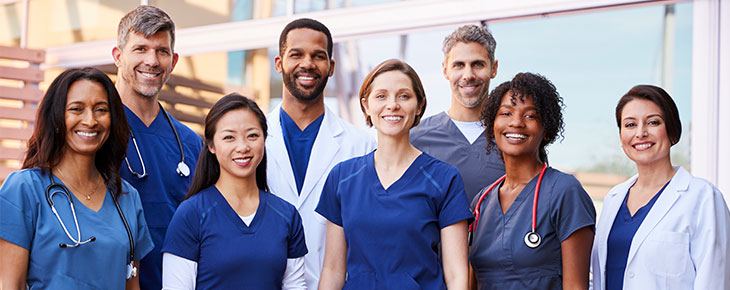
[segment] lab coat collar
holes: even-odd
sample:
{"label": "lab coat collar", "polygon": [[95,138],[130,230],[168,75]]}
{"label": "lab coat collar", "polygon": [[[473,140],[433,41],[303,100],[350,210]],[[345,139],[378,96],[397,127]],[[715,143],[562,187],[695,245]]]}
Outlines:
{"label": "lab coat collar", "polygon": [[[332,111],[325,104],[325,110],[324,117],[315,141],[313,145],[305,178],[301,192],[298,197],[295,205],[298,209],[313,192],[318,182],[324,182],[328,173],[331,163],[335,162],[335,158],[340,149],[340,145],[337,139],[344,131],[342,125]],[[278,138],[267,144],[267,146],[272,146],[271,152],[287,152],[286,146],[283,140],[283,134],[279,120],[280,114],[280,104],[271,112],[269,122],[273,125],[269,127],[270,134],[269,138]],[[282,172],[282,176],[289,185],[291,192],[296,193],[297,189],[290,161],[287,154],[272,154],[266,158],[274,158]]]}
{"label": "lab coat collar", "polygon": [[[672,179],[653,206],[638,229],[632,241],[626,265],[628,266],[642,243],[670,209],[683,192],[687,192],[692,176],[682,166],[675,167],[676,172]],[[596,234],[596,239],[600,239],[605,242],[599,244],[598,254],[599,264],[605,265],[607,258],[607,239],[618,212],[630,188],[638,178],[637,174],[626,181],[613,188],[607,195],[604,201],[601,218]],[[600,286],[600,290],[605,288],[605,280]]]}

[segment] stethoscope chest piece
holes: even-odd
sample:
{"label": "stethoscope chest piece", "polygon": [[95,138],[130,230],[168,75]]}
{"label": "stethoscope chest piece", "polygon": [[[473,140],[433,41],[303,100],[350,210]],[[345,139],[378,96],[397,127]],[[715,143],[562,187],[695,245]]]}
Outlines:
{"label": "stethoscope chest piece", "polygon": [[541,242],[541,237],[538,233],[534,231],[529,231],[525,236],[524,241],[526,245],[530,248],[535,248],[539,246]]}
{"label": "stethoscope chest piece", "polygon": [[190,168],[182,161],[178,163],[177,168],[177,173],[182,177],[188,177],[190,174]]}
{"label": "stethoscope chest piece", "polygon": [[137,269],[133,264],[133,262],[129,262],[131,263],[127,264],[127,275],[126,279],[128,280],[137,276]]}

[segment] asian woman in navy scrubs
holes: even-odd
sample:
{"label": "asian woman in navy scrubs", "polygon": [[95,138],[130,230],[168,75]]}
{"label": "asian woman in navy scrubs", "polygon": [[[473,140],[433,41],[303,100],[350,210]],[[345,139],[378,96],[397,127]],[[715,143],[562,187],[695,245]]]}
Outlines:
{"label": "asian woman in navy scrubs", "polygon": [[360,91],[361,108],[365,114],[367,123],[377,128],[378,148],[370,154],[341,162],[333,168],[327,179],[316,211],[327,219],[326,245],[324,263],[319,289],[447,289],[466,289],[468,273],[466,233],[468,220],[472,218],[464,192],[462,180],[456,168],[417,150],[409,141],[409,130],[417,125],[425,109],[426,99],[420,80],[414,70],[407,64],[399,60],[388,60],[377,66],[365,79]]}
{"label": "asian woman in navy scrubs", "polygon": [[[505,164],[506,175],[492,186],[485,188],[475,198],[471,205],[479,211],[479,218],[474,224],[473,238],[469,256],[478,289],[588,289],[590,251],[593,239],[595,219],[595,210],[591,200],[575,177],[547,166],[547,156],[546,147],[562,135],[563,127],[562,112],[563,102],[553,84],[543,76],[529,73],[519,73],[512,80],[501,84],[492,91],[483,109],[482,116],[488,141],[487,150],[499,149]],[[539,190],[535,199],[537,186]]]}
{"label": "asian woman in navy scrubs", "polygon": [[632,88],[619,100],[615,113],[622,148],[627,157],[635,163],[639,174],[613,188],[605,197],[592,254],[593,289],[730,289],[730,214],[720,191],[708,181],[693,176],[681,166],[672,166],[670,148],[680,141],[682,126],[677,108],[671,97],[661,88],[649,85],[640,85]]}
{"label": "asian woman in navy scrubs", "polygon": [[163,289],[305,289],[303,256],[307,253],[301,219],[294,206],[270,193],[266,181],[265,139],[267,135],[267,125],[264,114],[253,101],[234,92],[222,98],[210,110],[205,123],[205,150],[201,152],[190,190],[173,217],[163,247]]}

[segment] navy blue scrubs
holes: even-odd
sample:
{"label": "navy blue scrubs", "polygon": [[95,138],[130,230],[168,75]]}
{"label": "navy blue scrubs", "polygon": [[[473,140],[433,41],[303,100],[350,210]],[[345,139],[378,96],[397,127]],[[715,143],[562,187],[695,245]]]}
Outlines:
{"label": "navy blue scrubs", "polygon": [[151,236],[155,246],[153,250],[140,262],[140,283],[141,289],[161,289],[162,255],[160,251],[168,225],[177,207],[185,196],[192,178],[197,159],[202,147],[202,140],[200,136],[171,116],[170,118],[177,131],[185,153],[185,162],[192,172],[186,177],[181,177],[176,171],[177,165],[181,160],[181,155],[177,140],[167,120],[161,110],[148,128],[128,107],[124,106],[127,119],[134,135],[140,152],[139,156],[131,138],[128,143],[126,155],[130,166],[136,173],[143,173],[140,161],[140,154],[144,162],[148,176],[144,178],[138,178],[132,175],[127,166],[127,161],[123,162],[120,173],[123,179],[127,181],[138,190]]}
{"label": "navy blue scrubs", "polygon": [[333,223],[343,227],[347,245],[347,280],[343,289],[445,289],[442,265],[438,254],[441,229],[473,217],[469,209],[461,178],[456,168],[422,152],[399,179],[385,190],[382,185],[374,168],[374,151],[367,155],[342,162],[333,168],[327,179],[316,211]]}
{"label": "navy blue scrubs", "polygon": [[263,191],[259,191],[259,204],[255,215],[250,225],[246,225],[214,185],[203,190],[182,203],[175,214],[169,228],[163,249],[163,251],[198,263],[195,289],[281,289],[288,258],[298,258],[304,256],[307,252],[301,218],[294,206],[280,198]]}

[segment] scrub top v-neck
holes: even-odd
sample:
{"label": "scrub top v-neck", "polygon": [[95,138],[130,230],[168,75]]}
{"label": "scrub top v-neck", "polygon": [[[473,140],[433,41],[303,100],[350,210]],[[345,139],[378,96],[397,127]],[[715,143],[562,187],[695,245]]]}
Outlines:
{"label": "scrub top v-neck", "polygon": [[316,211],[332,222],[343,227],[347,245],[347,280],[344,289],[445,289],[442,266],[438,253],[440,238],[440,230],[455,223],[472,218],[463,188],[463,183],[457,169],[424,153],[417,157],[403,175],[386,189],[382,186],[374,166],[374,151],[367,155],[342,162],[334,167],[327,178],[320,201]]}
{"label": "scrub top v-neck", "polygon": [[251,224],[247,226],[214,185],[187,199],[181,204],[171,222],[162,251],[196,262],[197,266],[196,289],[281,289],[284,274],[288,258],[299,258],[307,253],[301,219],[294,206],[268,192],[259,191],[259,205]]}
{"label": "scrub top v-neck", "polygon": [[[531,230],[533,202],[537,176],[530,181],[518,195],[507,211],[503,213],[499,200],[499,189],[501,185],[496,186],[487,195],[481,204],[479,221],[469,255],[470,261],[477,277],[480,289],[562,289],[562,259],[560,243],[577,230],[595,224],[595,211],[592,201],[575,177],[548,167],[543,178],[538,199],[536,231],[542,236],[542,242],[537,248],[529,248],[524,241],[525,234]],[[481,193],[471,202],[475,207]]]}

